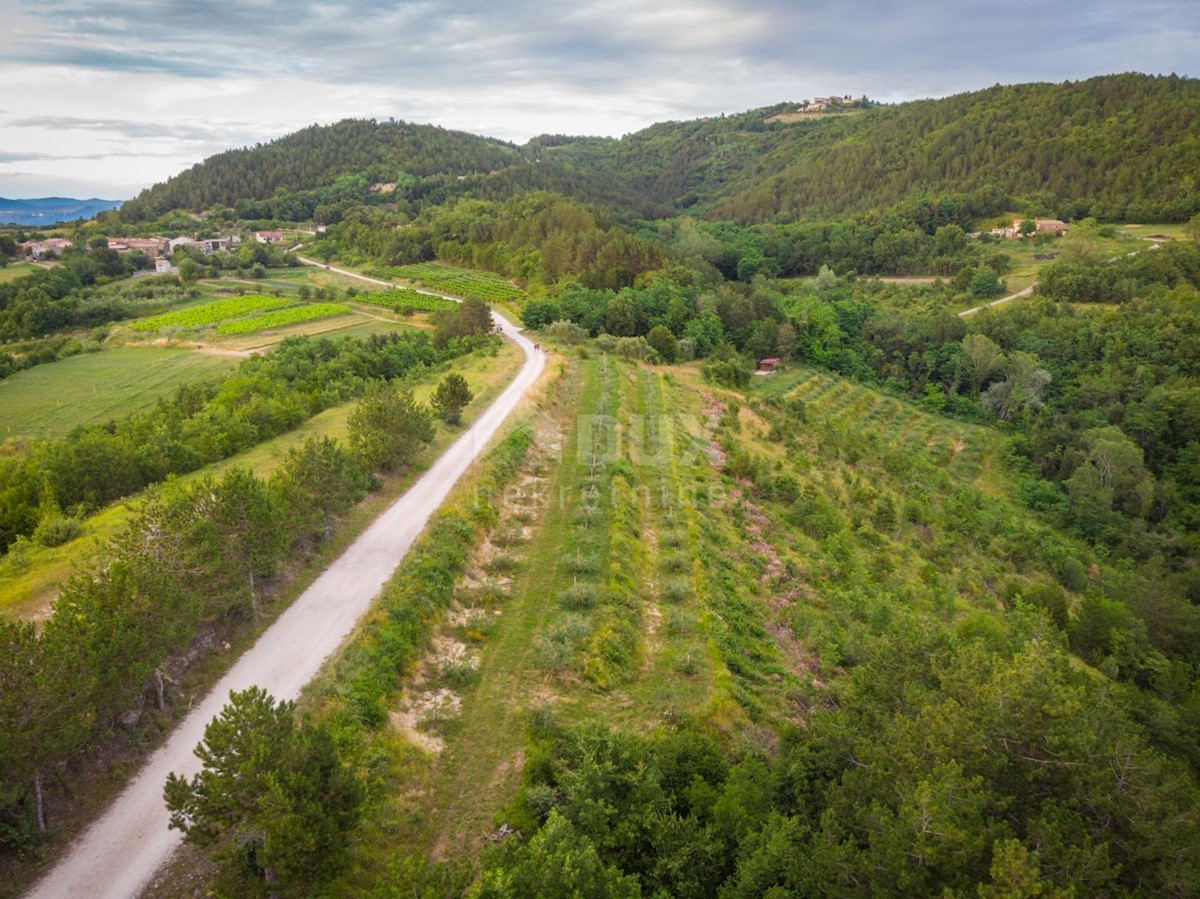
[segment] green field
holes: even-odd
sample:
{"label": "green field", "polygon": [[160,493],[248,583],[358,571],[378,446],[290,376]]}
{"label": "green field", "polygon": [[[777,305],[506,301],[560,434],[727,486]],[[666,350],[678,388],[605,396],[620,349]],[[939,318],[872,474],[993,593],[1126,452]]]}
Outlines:
{"label": "green field", "polygon": [[28,263],[14,263],[0,269],[0,283],[4,283],[16,280],[37,271],[41,267]]}
{"label": "green field", "polygon": [[456,305],[453,301],[410,289],[397,289],[359,294],[355,299],[360,302],[371,305],[399,311],[403,313],[440,311],[452,308]]}
{"label": "green field", "polygon": [[376,273],[379,277],[412,281],[434,290],[443,291],[454,296],[470,299],[478,299],[488,302],[518,302],[526,296],[523,291],[499,275],[433,262],[380,269]]}
{"label": "green field", "polygon": [[0,437],[59,437],[82,425],[96,424],[149,407],[160,397],[171,392],[180,384],[226,371],[237,363],[237,357],[180,350],[151,348],[126,348],[81,355],[21,371],[0,382]]}
{"label": "green field", "polygon": [[256,316],[223,322],[217,328],[217,336],[227,336],[243,334],[273,328],[283,327],[343,315],[353,311],[349,306],[342,304],[319,303],[283,309]]}
{"label": "green field", "polygon": [[132,330],[154,332],[169,328],[200,328],[253,313],[260,313],[290,305],[295,301],[291,299],[256,295],[246,295],[223,299],[135,321],[129,325]]}
{"label": "green field", "polygon": [[[103,541],[116,533],[128,522],[131,508],[138,506],[140,495],[119,502],[85,519],[83,536],[57,547],[32,546],[28,554],[26,567],[18,573],[7,572],[0,579],[0,614],[36,617],[42,613],[78,560],[95,552],[95,540]],[[221,462],[180,478],[185,482],[208,473],[218,477],[234,466],[246,468],[261,476],[267,476],[275,469],[290,449],[299,447],[310,437],[328,436],[344,440],[350,412],[356,400],[323,411],[292,431],[282,434]],[[455,362],[454,369],[466,378],[476,396],[463,412],[467,422],[480,413],[498,394],[520,364],[521,353],[514,345],[505,343],[495,356],[471,355]],[[103,355],[128,354],[156,357],[175,356],[214,360],[232,365],[237,358],[205,355],[179,350],[110,351]],[[418,401],[427,402],[443,371],[427,375],[411,386]],[[24,374],[57,367],[64,362],[40,367]],[[71,390],[69,381],[59,383],[61,390]],[[0,398],[4,388],[0,383]]]}

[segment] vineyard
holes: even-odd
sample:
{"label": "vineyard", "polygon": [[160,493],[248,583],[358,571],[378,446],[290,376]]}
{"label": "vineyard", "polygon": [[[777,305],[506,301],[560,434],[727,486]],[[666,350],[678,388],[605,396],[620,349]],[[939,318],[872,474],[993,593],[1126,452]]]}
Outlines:
{"label": "vineyard", "polygon": [[478,299],[487,302],[521,302],[525,296],[524,292],[500,276],[491,273],[459,268],[439,263],[421,263],[381,269],[376,273],[382,278],[411,280],[427,287],[467,299]]}
{"label": "vineyard", "polygon": [[168,328],[200,328],[230,319],[289,306],[296,301],[289,298],[246,295],[216,301],[135,321],[128,325],[132,330],[153,332]]}
{"label": "vineyard", "polygon": [[228,321],[219,325],[216,332],[217,336],[232,336],[272,328],[301,323],[349,313],[353,311],[348,305],[342,304],[319,303],[288,308],[256,316]]}
{"label": "vineyard", "polygon": [[402,288],[393,290],[372,292],[358,295],[356,299],[361,302],[390,309],[405,314],[416,312],[435,312],[454,308],[457,304],[453,301],[414,290]]}

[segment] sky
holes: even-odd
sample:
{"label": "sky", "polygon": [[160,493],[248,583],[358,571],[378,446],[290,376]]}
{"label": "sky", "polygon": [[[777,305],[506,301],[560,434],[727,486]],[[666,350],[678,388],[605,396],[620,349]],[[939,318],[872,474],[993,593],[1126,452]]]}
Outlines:
{"label": "sky", "polygon": [[14,199],[55,195],[124,199],[224,149],[268,141],[305,126],[348,118],[404,119],[522,142],[542,132],[620,136],[660,121],[687,119],[830,94],[863,94],[883,102],[942,96],[1002,83],[1075,80],[1119,71],[1200,76],[1200,1],[1190,0],[560,0],[109,0],[0,0],[0,196]]}

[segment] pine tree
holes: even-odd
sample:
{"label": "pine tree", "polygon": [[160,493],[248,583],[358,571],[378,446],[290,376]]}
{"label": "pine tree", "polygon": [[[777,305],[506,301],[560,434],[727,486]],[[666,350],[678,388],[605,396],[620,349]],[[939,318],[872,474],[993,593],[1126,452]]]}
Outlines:
{"label": "pine tree", "polygon": [[431,405],[435,413],[448,425],[458,425],[461,421],[462,411],[474,396],[465,378],[460,373],[450,373],[440,382],[431,399]]}
{"label": "pine tree", "polygon": [[264,689],[253,687],[230,694],[230,702],[208,726],[196,752],[204,768],[190,780],[171,773],[163,790],[170,816],[170,828],[183,831],[186,841],[210,851],[210,856],[245,877],[241,892],[287,896],[303,895],[344,868],[351,832],[357,822],[364,797],[363,788],[337,754],[328,731],[306,719],[296,724],[294,702],[276,702]]}

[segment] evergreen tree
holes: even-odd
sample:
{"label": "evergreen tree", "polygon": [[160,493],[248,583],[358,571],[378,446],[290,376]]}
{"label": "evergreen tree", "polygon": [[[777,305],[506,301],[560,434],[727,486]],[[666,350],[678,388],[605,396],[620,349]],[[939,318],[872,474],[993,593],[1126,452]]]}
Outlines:
{"label": "evergreen tree", "polygon": [[460,373],[450,373],[443,378],[434,392],[430,402],[433,411],[448,425],[458,425],[461,421],[462,411],[474,396],[465,378]]}
{"label": "evergreen tree", "polygon": [[163,791],[171,815],[170,828],[182,830],[185,840],[209,851],[214,859],[224,863],[231,876],[241,878],[242,895],[302,896],[344,868],[352,830],[358,820],[364,796],[362,787],[338,756],[327,730],[306,720],[296,725],[294,702],[277,702],[261,688],[253,687],[241,692],[230,692],[230,702],[206,728],[204,739],[195,750],[204,768],[190,780],[171,773]]}
{"label": "evergreen tree", "polygon": [[392,471],[411,464],[424,444],[432,441],[435,432],[431,414],[425,406],[416,402],[411,390],[401,389],[387,383],[379,383],[372,386],[351,413],[349,420],[349,437],[351,446],[368,471]]}

